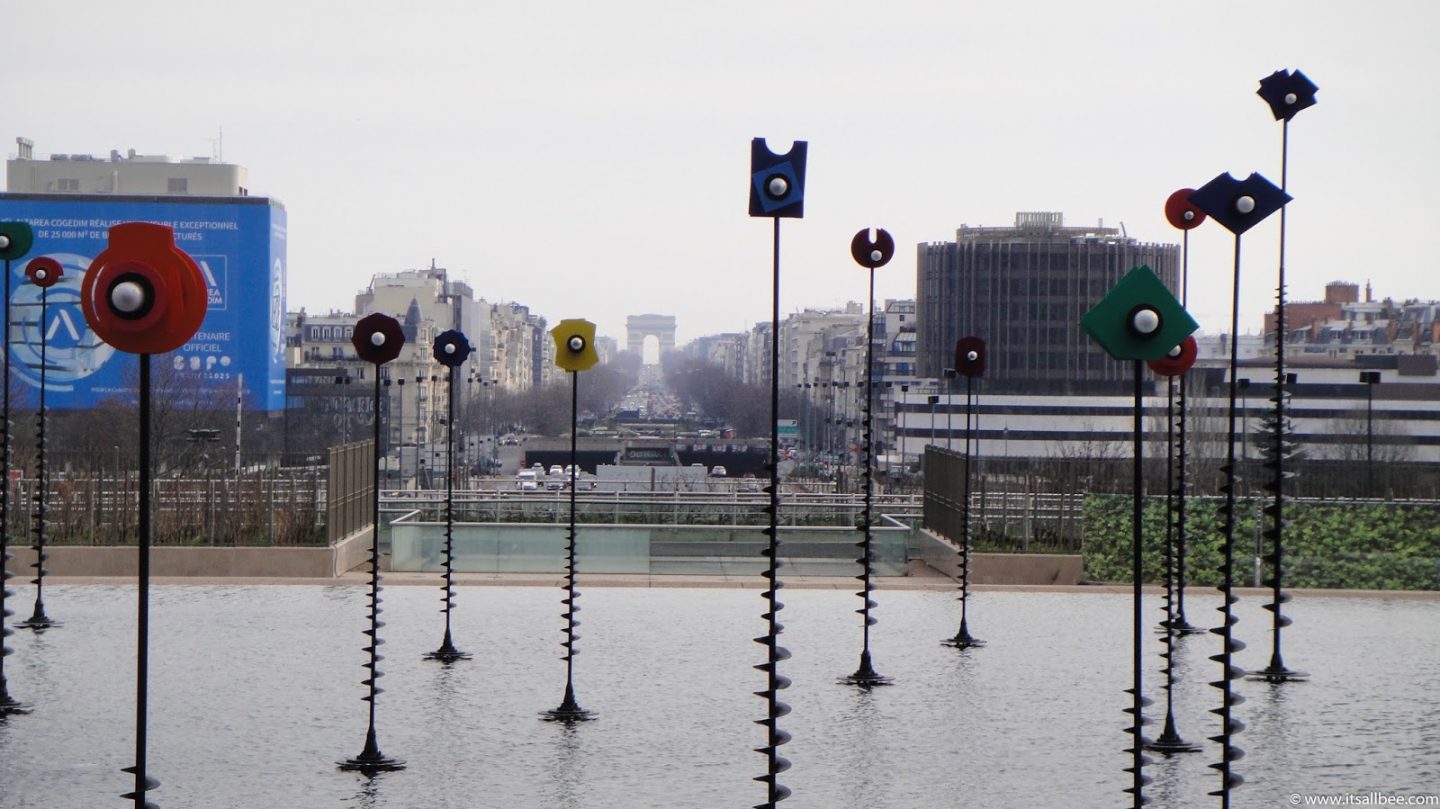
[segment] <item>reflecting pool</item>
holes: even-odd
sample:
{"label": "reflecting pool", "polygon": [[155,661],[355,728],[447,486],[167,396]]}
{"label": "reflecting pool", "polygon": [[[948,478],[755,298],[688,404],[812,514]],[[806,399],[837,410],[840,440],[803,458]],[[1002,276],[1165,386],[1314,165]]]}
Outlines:
{"label": "reflecting pool", "polygon": [[[538,712],[558,706],[564,684],[559,590],[518,587],[459,587],[454,640],[475,659],[447,666],[422,660],[442,639],[439,587],[387,587],[378,739],[385,753],[407,760],[410,768],[371,779],[336,770],[333,762],[359,753],[364,739],[363,664],[364,588],[350,586],[158,586],[153,594],[150,769],[163,785],[149,796],[162,807],[618,808],[745,807],[761,801],[760,715],[761,662],[762,600],[757,590],[585,588],[576,695],[599,719],[573,728],[539,721]],[[972,601],[971,630],[990,645],[960,653],[938,642],[954,633],[959,607],[949,592],[880,591],[873,641],[876,668],[897,684],[868,692],[835,684],[856,667],[860,641],[856,598],[845,590],[785,590],[791,705],[787,808],[946,809],[959,806],[1124,806],[1130,597],[1104,593],[980,592]],[[1245,785],[1234,793],[1236,808],[1285,806],[1291,793],[1440,792],[1440,602],[1299,596],[1286,637],[1286,663],[1313,673],[1311,682],[1277,686],[1241,681]],[[64,627],[38,636],[17,632],[7,664],[11,692],[35,711],[0,723],[0,807],[58,809],[120,806],[132,758],[134,587],[57,585],[47,588],[47,609]],[[1180,641],[1177,728],[1191,742],[1215,734],[1214,639],[1203,634]],[[1213,743],[1203,753],[1156,761],[1150,793],[1159,807],[1216,806]],[[1248,597],[1239,604],[1240,664],[1259,669],[1268,661],[1268,616]],[[1192,623],[1208,621],[1218,597],[1193,595],[1186,603]],[[1162,718],[1157,658],[1150,658],[1146,688]],[[25,604],[34,591],[20,586],[13,603]]]}

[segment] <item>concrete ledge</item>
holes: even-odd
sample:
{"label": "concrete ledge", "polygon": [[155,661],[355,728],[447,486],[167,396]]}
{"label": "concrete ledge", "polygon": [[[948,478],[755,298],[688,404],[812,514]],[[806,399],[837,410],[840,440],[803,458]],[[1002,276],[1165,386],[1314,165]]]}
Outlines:
{"label": "concrete ledge", "polygon": [[[976,553],[970,557],[970,583],[982,585],[1079,585],[1082,580],[1082,559],[1079,555]],[[957,556],[949,561],[925,560],[928,565],[957,580],[960,576],[959,560]]]}
{"label": "concrete ledge", "polygon": [[[333,547],[152,547],[151,552],[151,574],[157,577],[207,578],[334,578],[366,562],[371,530],[367,528],[346,538]],[[138,572],[138,554],[135,546],[51,546],[46,549],[48,575],[59,577],[135,577]],[[33,579],[35,553],[27,546],[9,548],[13,557],[8,566],[18,583]]]}
{"label": "concrete ledge", "polygon": [[[1027,585],[1060,586],[1080,585],[1083,577],[1083,560],[1081,555],[1047,554],[975,553],[970,558],[970,583],[985,585]],[[946,539],[924,528],[916,530],[911,552],[913,558],[949,577],[958,580],[961,574],[957,547]]]}

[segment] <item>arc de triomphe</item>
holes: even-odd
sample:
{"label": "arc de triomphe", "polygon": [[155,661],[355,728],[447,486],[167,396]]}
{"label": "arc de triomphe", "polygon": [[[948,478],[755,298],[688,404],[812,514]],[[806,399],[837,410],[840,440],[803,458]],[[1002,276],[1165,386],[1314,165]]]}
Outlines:
{"label": "arc de triomphe", "polygon": [[653,314],[627,316],[627,350],[643,356],[644,339],[654,334],[659,344],[659,355],[663,356],[675,349],[675,328],[676,320],[674,316]]}

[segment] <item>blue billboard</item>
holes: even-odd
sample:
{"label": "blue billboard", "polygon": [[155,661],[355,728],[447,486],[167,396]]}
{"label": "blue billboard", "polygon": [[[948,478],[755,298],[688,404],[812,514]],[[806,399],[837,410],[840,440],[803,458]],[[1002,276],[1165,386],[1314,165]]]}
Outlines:
{"label": "blue billboard", "polygon": [[[88,327],[80,307],[80,285],[93,257],[106,248],[109,226],[140,220],[173,227],[177,246],[196,259],[209,290],[207,314],[200,329],[186,345],[154,360],[157,385],[174,385],[183,400],[228,401],[233,408],[237,388],[242,388],[246,409],[268,411],[284,409],[285,359],[286,212],[279,203],[259,197],[213,198],[93,196],[40,194],[0,194],[0,221],[22,221],[31,224],[36,239],[31,252],[10,267],[12,393],[22,402],[35,399],[25,391],[38,392],[42,332],[46,341],[46,406],[61,409],[85,409],[112,398],[134,401],[138,371],[137,359],[101,342]],[[64,267],[64,278],[49,290],[43,323],[41,319],[41,291],[24,276],[24,264],[37,256],[50,256]]]}

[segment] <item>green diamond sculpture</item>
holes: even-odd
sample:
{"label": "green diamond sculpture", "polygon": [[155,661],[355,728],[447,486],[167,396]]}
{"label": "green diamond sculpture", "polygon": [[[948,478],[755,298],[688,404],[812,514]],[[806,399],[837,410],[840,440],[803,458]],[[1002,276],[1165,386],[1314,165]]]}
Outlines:
{"label": "green diamond sculpture", "polygon": [[1101,301],[1082,317],[1081,326],[1112,358],[1119,360],[1157,360],[1163,358],[1185,338],[1197,329],[1198,325],[1148,266],[1133,268]]}

